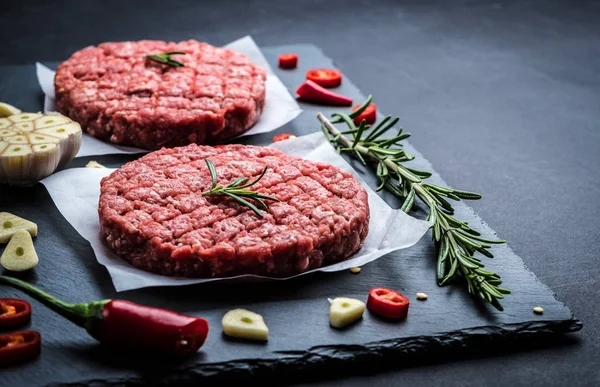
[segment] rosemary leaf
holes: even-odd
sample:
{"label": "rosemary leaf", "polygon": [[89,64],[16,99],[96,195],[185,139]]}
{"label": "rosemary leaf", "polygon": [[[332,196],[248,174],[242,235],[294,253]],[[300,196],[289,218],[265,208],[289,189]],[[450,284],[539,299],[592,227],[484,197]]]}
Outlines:
{"label": "rosemary leaf", "polygon": [[205,161],[209,170],[212,180],[212,188],[214,189],[217,185],[217,174],[214,165],[210,159],[205,159]]}

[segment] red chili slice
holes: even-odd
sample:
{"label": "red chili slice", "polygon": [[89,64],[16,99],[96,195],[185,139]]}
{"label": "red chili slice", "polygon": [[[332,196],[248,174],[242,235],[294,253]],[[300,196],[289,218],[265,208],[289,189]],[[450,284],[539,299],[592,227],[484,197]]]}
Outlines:
{"label": "red chili slice", "polygon": [[[367,124],[371,125],[375,123],[377,118],[376,119],[376,114],[377,108],[375,104],[371,103],[366,108],[362,113],[355,117],[353,121],[356,125],[360,124],[362,120],[365,120]],[[355,111],[363,105],[356,105],[351,111]]]}
{"label": "red chili slice", "polygon": [[292,69],[297,67],[298,61],[298,55],[296,54],[291,53],[287,54],[283,54],[279,55],[278,59],[278,63],[280,68],[288,69]]}
{"label": "red chili slice", "polygon": [[38,356],[41,352],[41,335],[35,331],[22,331],[3,335],[0,336],[0,365],[4,365],[20,363],[30,360]]}
{"label": "red chili slice", "polygon": [[352,99],[328,90],[310,80],[308,80],[300,86],[296,91],[297,96],[309,101],[333,105],[337,105],[348,106],[352,105]]}
{"label": "red chili slice", "polygon": [[307,79],[312,81],[323,87],[327,88],[331,88],[336,87],[340,85],[342,81],[342,73],[336,70],[332,69],[313,69],[308,71],[306,75]]}
{"label": "red chili slice", "polygon": [[278,134],[273,137],[273,142],[277,142],[284,141],[290,139],[296,138],[296,136],[292,134],[286,133],[280,133],[282,134]]}
{"label": "red chili slice", "polygon": [[367,302],[367,309],[371,312],[384,317],[395,319],[401,319],[407,317],[410,302],[409,299],[398,292],[387,288],[372,288],[369,294]]}
{"label": "red chili slice", "polygon": [[8,298],[0,298],[0,327],[6,328],[7,327],[14,327],[24,325],[30,321],[31,317],[31,305],[26,301],[18,299]]}

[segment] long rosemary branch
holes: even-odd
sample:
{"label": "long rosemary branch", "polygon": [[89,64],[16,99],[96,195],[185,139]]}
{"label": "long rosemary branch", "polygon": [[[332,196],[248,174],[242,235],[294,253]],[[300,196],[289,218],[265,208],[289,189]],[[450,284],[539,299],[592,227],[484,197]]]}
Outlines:
{"label": "long rosemary branch", "polygon": [[[481,198],[479,194],[440,186],[422,181],[432,176],[429,172],[412,169],[403,164],[415,158],[402,149],[402,141],[411,135],[400,128],[393,137],[384,137],[400,119],[387,116],[373,129],[363,121],[357,127],[352,120],[369,105],[371,100],[370,96],[361,108],[351,114],[335,113],[332,117],[336,119],[333,123],[321,113],[317,115],[325,135],[340,153],[345,152],[357,159],[364,165],[374,167],[381,184],[377,190],[385,189],[404,200],[401,210],[407,212],[414,209],[417,197],[429,210],[427,220],[432,222],[432,237],[438,250],[437,275],[439,286],[445,285],[460,273],[465,280],[470,293],[490,303],[499,310],[503,310],[499,300],[511,292],[499,286],[502,282],[500,275],[483,269],[485,265],[474,254],[478,252],[488,257],[494,257],[489,250],[491,244],[505,243],[503,240],[491,240],[482,238],[480,233],[467,224],[453,217],[454,209],[446,198],[454,200],[468,199],[473,200]],[[338,130],[334,123],[345,123],[349,130],[343,131]]]}

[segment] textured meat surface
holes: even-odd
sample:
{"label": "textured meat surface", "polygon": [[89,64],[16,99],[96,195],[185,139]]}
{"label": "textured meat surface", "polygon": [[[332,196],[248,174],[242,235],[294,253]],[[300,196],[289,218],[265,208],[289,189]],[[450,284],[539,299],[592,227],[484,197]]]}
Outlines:
{"label": "textured meat surface", "polygon": [[[367,235],[370,215],[366,191],[351,174],[333,166],[289,156],[274,148],[237,145],[228,145],[215,147],[192,145],[160,150],[128,163],[102,180],[99,207],[101,234],[113,251],[134,266],[144,270],[164,275],[202,278],[254,274],[275,277],[285,277],[346,259],[361,247]],[[215,165],[220,185],[226,185],[238,177],[257,177],[266,166],[268,170],[264,177],[249,189],[274,197],[281,202],[268,201],[269,209],[261,218],[249,209],[228,198],[201,196],[211,185],[211,178],[204,158],[209,158]]]}
{"label": "textured meat surface", "polygon": [[[190,144],[217,144],[242,134],[257,122],[264,107],[266,74],[264,70],[254,64],[244,55],[238,52],[191,40],[178,43],[155,41],[105,43],[85,48],[75,53],[58,67],[55,78],[56,110],[78,122],[87,133],[104,140],[123,145],[131,145],[150,150]],[[184,67],[172,67],[149,60],[144,56],[173,51],[185,51],[186,55],[173,55],[172,59],[183,63]]]}

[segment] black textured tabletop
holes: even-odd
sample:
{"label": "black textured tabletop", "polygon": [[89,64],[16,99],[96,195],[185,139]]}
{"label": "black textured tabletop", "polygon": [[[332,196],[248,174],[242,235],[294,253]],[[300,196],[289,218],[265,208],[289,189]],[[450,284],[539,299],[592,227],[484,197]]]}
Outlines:
{"label": "black textured tabletop", "polygon": [[[469,204],[522,257],[528,267],[569,306],[585,327],[579,333],[550,341],[528,341],[488,354],[485,350],[457,354],[456,358],[422,359],[409,364],[394,364],[393,359],[351,373],[364,375],[326,381],[332,384],[483,386],[488,385],[600,385],[600,338],[600,270],[597,264],[600,253],[600,207],[595,202],[600,190],[595,181],[600,172],[600,2],[572,1],[388,1],[145,1],[141,2],[103,1],[3,2],[0,13],[0,35],[3,45],[0,61],[0,79],[5,87],[18,88],[5,76],[7,67],[62,60],[81,47],[105,41],[151,39],[171,40],[200,39],[219,46],[250,33],[261,47],[307,42],[319,46],[363,92],[375,95],[380,111],[401,116],[405,128],[413,134],[411,141],[449,184],[482,193],[485,198]],[[337,378],[345,376],[342,366],[330,372]],[[322,374],[307,379],[313,381],[327,378]]]}

